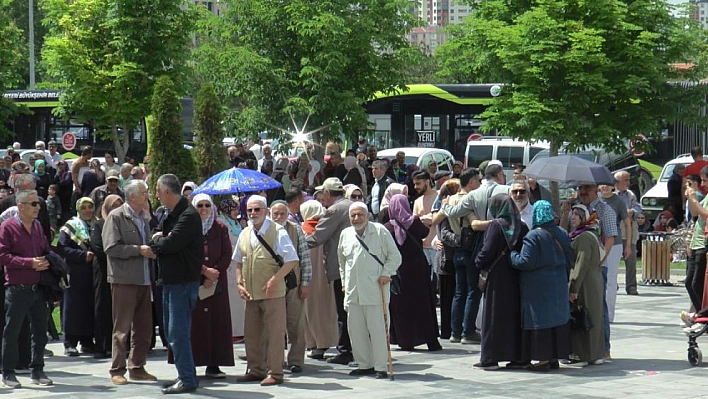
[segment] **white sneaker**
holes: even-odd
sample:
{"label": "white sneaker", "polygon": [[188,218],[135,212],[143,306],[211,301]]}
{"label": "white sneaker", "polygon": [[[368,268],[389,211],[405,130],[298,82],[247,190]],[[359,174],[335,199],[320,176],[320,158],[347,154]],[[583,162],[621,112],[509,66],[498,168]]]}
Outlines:
{"label": "white sneaker", "polygon": [[602,365],[604,362],[602,358],[589,362],[590,365]]}
{"label": "white sneaker", "polygon": [[703,323],[696,323],[691,326],[692,327],[687,327],[683,329],[683,332],[687,334],[694,333],[695,333],[701,330],[706,325]]}

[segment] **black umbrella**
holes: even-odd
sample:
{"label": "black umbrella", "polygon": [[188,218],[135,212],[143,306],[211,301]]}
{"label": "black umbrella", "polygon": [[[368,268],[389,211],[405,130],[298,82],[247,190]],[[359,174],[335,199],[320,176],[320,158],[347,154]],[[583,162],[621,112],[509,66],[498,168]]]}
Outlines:
{"label": "black umbrella", "polygon": [[580,184],[592,184],[599,185],[601,184],[614,185],[615,181],[614,177],[610,171],[606,166],[571,155],[562,155],[558,156],[538,159],[532,163],[524,170],[524,174],[537,179],[561,182],[574,182]]}

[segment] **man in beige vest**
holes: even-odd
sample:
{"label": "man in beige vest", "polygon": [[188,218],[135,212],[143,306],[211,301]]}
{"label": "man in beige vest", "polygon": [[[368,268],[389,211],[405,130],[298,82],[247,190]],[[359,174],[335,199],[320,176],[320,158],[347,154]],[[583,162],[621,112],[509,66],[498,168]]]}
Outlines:
{"label": "man in beige vest", "polygon": [[[236,274],[239,294],[246,302],[245,329],[245,341],[249,371],[243,376],[237,378],[237,382],[259,382],[263,386],[283,384],[283,368],[286,327],[286,286],[283,278],[298,264],[297,253],[285,229],[267,218],[268,211],[266,198],[258,195],[252,195],[247,202],[247,212],[250,224],[241,232],[232,258],[236,263]],[[261,241],[268,245],[279,259],[275,258]]]}
{"label": "man in beige vest", "polygon": [[289,220],[289,210],[286,201],[278,200],[271,203],[271,217],[273,221],[284,228],[293,244],[297,243],[297,254],[299,261],[293,269],[297,279],[298,285],[297,289],[289,289],[286,294],[286,327],[288,339],[290,343],[287,358],[287,369],[294,374],[302,372],[306,347],[305,332],[305,315],[304,311],[305,301],[309,292],[309,287],[312,277],[312,265],[309,248],[304,234],[298,224]]}

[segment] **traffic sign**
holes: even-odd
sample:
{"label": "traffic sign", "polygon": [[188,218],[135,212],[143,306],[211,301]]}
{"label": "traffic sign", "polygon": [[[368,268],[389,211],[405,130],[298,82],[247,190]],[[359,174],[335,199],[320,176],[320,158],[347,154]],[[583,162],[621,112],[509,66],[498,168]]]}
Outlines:
{"label": "traffic sign", "polygon": [[71,132],[66,132],[62,137],[62,146],[63,146],[65,150],[70,151],[74,149],[76,145],[76,135]]}
{"label": "traffic sign", "polygon": [[634,139],[629,141],[629,147],[635,157],[640,157],[644,155],[645,153],[642,149],[636,148],[638,143],[642,141],[647,141],[647,137],[642,134],[637,134]]}
{"label": "traffic sign", "polygon": [[479,140],[483,138],[483,135],[479,133],[472,133],[468,138],[467,142],[475,141]]}

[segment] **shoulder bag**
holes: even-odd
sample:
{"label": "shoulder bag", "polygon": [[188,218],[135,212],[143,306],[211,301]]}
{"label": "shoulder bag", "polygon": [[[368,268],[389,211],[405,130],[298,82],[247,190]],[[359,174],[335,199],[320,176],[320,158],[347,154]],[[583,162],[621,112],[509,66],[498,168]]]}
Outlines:
{"label": "shoulder bag", "polygon": [[[390,290],[391,294],[397,295],[401,293],[400,280],[400,275],[397,269],[395,276],[394,274],[391,277]],[[380,264],[383,270],[384,264],[376,255],[371,253],[368,247],[360,237],[355,233],[357,239],[366,252],[376,260]]]}
{"label": "shoulder bag", "polygon": [[[281,256],[277,255],[264,239],[254,229],[254,233],[261,244],[271,255],[275,260],[279,268],[285,264]],[[293,269],[285,276],[284,280],[288,291],[297,287],[297,279]]]}

